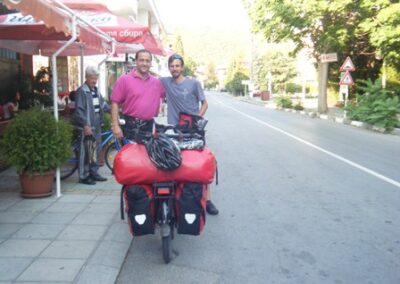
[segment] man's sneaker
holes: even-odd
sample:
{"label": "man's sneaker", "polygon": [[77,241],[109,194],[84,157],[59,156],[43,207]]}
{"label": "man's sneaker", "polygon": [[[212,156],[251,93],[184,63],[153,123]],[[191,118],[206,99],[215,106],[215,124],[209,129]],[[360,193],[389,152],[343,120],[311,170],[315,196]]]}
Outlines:
{"label": "man's sneaker", "polygon": [[213,215],[217,215],[219,212],[217,208],[215,206],[211,201],[212,200],[207,200],[206,205],[206,210],[208,214]]}
{"label": "man's sneaker", "polygon": [[80,179],[79,182],[80,183],[88,185],[94,185],[97,183],[90,177],[88,177],[84,179]]}
{"label": "man's sneaker", "polygon": [[98,174],[94,175],[92,175],[91,178],[92,179],[95,181],[103,182],[108,180],[107,179],[107,178],[104,177]]}

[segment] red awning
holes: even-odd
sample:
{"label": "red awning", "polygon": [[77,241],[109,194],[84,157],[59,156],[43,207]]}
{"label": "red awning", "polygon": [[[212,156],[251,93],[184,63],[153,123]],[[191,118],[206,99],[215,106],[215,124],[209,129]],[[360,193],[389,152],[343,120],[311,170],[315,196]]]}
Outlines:
{"label": "red awning", "polygon": [[[33,1],[23,0],[4,0],[3,3],[9,8],[18,10],[24,15],[30,15],[38,21],[47,28],[49,32],[56,34],[60,37],[63,33],[66,39],[71,36],[73,27],[72,27],[74,12],[71,10],[60,5],[58,1],[52,0],[37,0]],[[88,25],[78,17],[77,18],[78,38],[80,42],[83,42],[87,47],[97,49],[101,53],[106,53],[111,51],[112,47],[109,37],[105,35],[100,31]],[[43,37],[45,37],[46,33],[42,33]]]}

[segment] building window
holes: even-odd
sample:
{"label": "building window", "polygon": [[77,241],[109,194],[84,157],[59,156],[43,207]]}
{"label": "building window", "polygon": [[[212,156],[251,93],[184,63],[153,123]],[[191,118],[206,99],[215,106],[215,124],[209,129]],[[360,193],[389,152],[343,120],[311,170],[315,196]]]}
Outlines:
{"label": "building window", "polygon": [[18,59],[17,57],[17,53],[11,50],[3,48],[0,48],[0,58],[16,60]]}

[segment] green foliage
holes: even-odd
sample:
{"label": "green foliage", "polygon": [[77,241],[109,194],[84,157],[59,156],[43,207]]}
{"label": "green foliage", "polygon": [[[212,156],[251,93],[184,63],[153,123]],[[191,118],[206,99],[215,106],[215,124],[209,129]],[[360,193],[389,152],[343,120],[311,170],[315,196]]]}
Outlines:
{"label": "green foliage", "polygon": [[198,66],[197,64],[191,57],[187,56],[186,55],[185,62],[183,73],[184,76],[196,77],[196,71]]}
{"label": "green foliage", "polygon": [[212,89],[210,88],[215,88],[218,84],[218,79],[214,63],[212,62],[210,62],[208,66],[207,65],[206,76],[207,78],[205,84],[205,88]]}
{"label": "green foliage", "polygon": [[32,86],[34,95],[34,99],[40,103],[42,105],[46,106],[50,106],[53,104],[51,94],[51,89],[50,72],[50,68],[48,67],[44,67],[42,66],[37,72],[33,80],[33,84]]}
{"label": "green foliage", "polygon": [[362,1],[366,9],[370,9],[375,11],[373,17],[367,18],[360,24],[360,30],[370,35],[370,42],[377,50],[382,58],[385,58],[386,63],[392,66],[397,66],[397,68],[400,72],[400,27],[399,29],[400,21],[400,4],[398,1],[383,0],[379,1]]}
{"label": "green foliage", "polygon": [[67,158],[71,156],[71,146],[72,126],[61,120],[57,122],[51,112],[42,111],[37,108],[33,108],[18,115],[9,125],[5,131],[1,147],[5,149],[7,160],[20,173],[25,172],[29,173],[38,172],[42,173],[55,168],[65,162]]}
{"label": "green foliage", "polygon": [[288,82],[287,84],[286,82],[285,88],[285,92],[290,94],[299,93],[302,91],[302,86],[292,82]]}
{"label": "green foliage", "polygon": [[[259,32],[270,42],[281,42],[292,41],[295,45],[294,55],[304,48],[312,47],[313,57],[318,61],[322,53],[337,52],[340,62],[349,54],[357,67],[357,71],[352,74],[356,78],[378,78],[383,61],[375,56],[379,53],[391,63],[396,62],[395,58],[400,58],[400,31],[398,27],[400,20],[399,8],[400,4],[390,0],[362,0],[358,1],[342,0],[329,1],[313,0],[294,0],[290,1],[272,0],[257,0],[253,1],[245,0],[248,4],[249,12],[255,32]],[[331,64],[331,71],[337,68],[336,64]]]}
{"label": "green foliage", "polygon": [[357,101],[350,104],[346,107],[349,119],[362,121],[372,125],[384,128],[389,131],[393,130],[393,128],[400,126],[397,116],[400,112],[400,101],[399,96],[386,89],[382,89],[380,79],[373,82],[370,79],[366,81],[361,81],[362,85],[358,87],[364,94],[357,94]]}
{"label": "green foliage", "polygon": [[276,100],[276,105],[281,108],[292,108],[293,106],[293,104],[291,98],[288,96],[278,96]]}
{"label": "green foliage", "polygon": [[290,56],[286,53],[279,51],[270,51],[260,57],[256,58],[254,64],[254,70],[257,75],[257,81],[258,89],[263,90],[268,90],[268,72],[271,72],[272,84],[273,88],[281,93],[285,92],[284,91],[286,82],[292,79],[296,76],[296,70],[294,58]]}
{"label": "green foliage", "polygon": [[185,58],[185,55],[183,45],[182,38],[180,34],[176,35],[175,40],[173,44],[173,48],[174,52],[180,55]]}
{"label": "green foliage", "polygon": [[226,84],[226,88],[228,91],[232,93],[236,96],[243,95],[245,91],[245,85],[242,84],[243,79],[244,80],[248,80],[249,78],[250,77],[241,72],[236,72],[238,73],[235,73],[232,79]]}
{"label": "green foliage", "polygon": [[111,129],[111,114],[109,113],[104,113],[103,117],[102,132],[103,132],[107,131]]}
{"label": "green foliage", "polygon": [[292,107],[296,110],[300,110],[298,111],[304,110],[304,108],[300,102],[297,103]]}

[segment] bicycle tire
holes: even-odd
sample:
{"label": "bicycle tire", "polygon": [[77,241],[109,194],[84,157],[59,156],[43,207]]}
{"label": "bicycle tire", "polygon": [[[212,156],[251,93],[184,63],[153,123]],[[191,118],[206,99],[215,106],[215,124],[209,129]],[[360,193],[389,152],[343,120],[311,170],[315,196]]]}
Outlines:
{"label": "bicycle tire", "polygon": [[77,170],[79,161],[79,157],[78,153],[76,149],[74,149],[73,152],[74,153],[73,157],[69,158],[64,164],[60,166],[60,179],[63,180],[69,177]]}
{"label": "bicycle tire", "polygon": [[163,258],[165,263],[167,264],[171,261],[172,255],[172,249],[171,238],[171,234],[170,234],[167,236],[162,237],[162,242]]}
{"label": "bicycle tire", "polygon": [[118,150],[115,145],[115,143],[110,143],[107,147],[105,151],[105,162],[107,166],[111,171],[113,174],[113,166],[115,155],[117,154]]}

